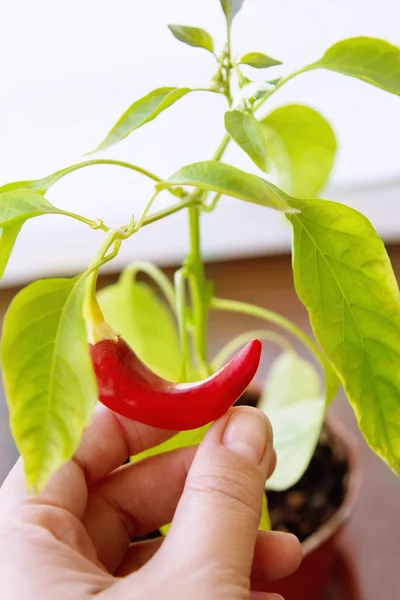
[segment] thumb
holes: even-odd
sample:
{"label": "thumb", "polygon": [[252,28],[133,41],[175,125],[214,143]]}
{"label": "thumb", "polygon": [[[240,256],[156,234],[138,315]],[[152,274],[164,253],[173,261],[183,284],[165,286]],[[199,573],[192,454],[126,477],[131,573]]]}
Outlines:
{"label": "thumb", "polygon": [[242,582],[250,577],[254,549],[262,508],[262,499],[266,479],[275,465],[275,455],[272,445],[272,429],[268,419],[261,411],[248,407],[234,408],[213,424],[199,447],[187,478],[185,488],[177,508],[170,531],[164,543],[165,549],[179,556],[180,561],[204,570],[217,572],[219,579],[224,572],[231,584]]}

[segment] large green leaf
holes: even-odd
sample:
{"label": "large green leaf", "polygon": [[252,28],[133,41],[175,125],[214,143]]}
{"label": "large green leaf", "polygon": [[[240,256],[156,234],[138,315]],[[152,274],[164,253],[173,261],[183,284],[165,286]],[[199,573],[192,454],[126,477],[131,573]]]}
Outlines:
{"label": "large green leaf", "polygon": [[394,94],[400,95],[400,48],[380,39],[365,37],[356,37],[341,41],[329,48],[321,59],[312,64],[309,68],[325,68],[339,73],[357,78]]}
{"label": "large green leaf", "polygon": [[238,110],[225,112],[225,128],[234,141],[243,149],[258,167],[264,172],[268,171],[268,157],[265,138],[263,133],[263,129],[252,113],[245,113]]}
{"label": "large green leaf", "polygon": [[98,295],[99,301],[106,319],[124,338],[133,348],[141,360],[160,376],[172,381],[177,381],[180,375],[181,357],[177,328],[173,318],[168,308],[159,298],[150,286],[142,282],[138,282],[130,277],[128,270],[120,278],[118,282],[101,290]]}
{"label": "large green leaf", "polygon": [[73,455],[80,441],[82,433],[90,420],[97,397],[97,389],[89,355],[85,324],[82,313],[85,284],[84,278],[40,280],[23,289],[13,300],[5,317],[1,349],[4,386],[10,410],[12,432],[23,459],[28,489],[39,491],[43,488],[51,474]]}
{"label": "large green leaf", "polygon": [[396,473],[400,472],[400,294],[392,268],[383,243],[368,220],[355,210],[337,203],[320,200],[292,200],[293,205],[302,211],[298,214],[289,216],[294,232],[294,274],[297,293],[309,311],[312,326],[318,340],[341,379],[349,400],[353,407],[361,430],[372,449],[387,462]]}
{"label": "large green leaf", "polygon": [[241,9],[244,3],[244,0],[220,0],[221,6],[225,14],[228,23],[231,24],[233,19],[236,15]]}
{"label": "large green leaf", "polygon": [[333,166],[337,146],[335,135],[330,125],[319,113],[307,106],[293,104],[278,108],[264,118],[261,124],[263,128],[269,155],[275,166],[280,186],[289,194],[302,198],[314,197],[326,183]]}
{"label": "large green leaf", "polygon": [[159,189],[166,189],[172,186],[181,185],[195,186],[201,189],[213,191],[256,204],[286,212],[296,210],[289,206],[288,200],[292,200],[284,192],[260,177],[242,171],[233,166],[215,161],[204,161],[185,166],[164,181],[155,186]]}
{"label": "large green leaf", "polygon": [[249,52],[241,57],[240,64],[245,64],[253,67],[254,68],[268,68],[272,66],[280,65],[283,63],[278,60],[259,52]]}
{"label": "large green leaf", "polygon": [[163,87],[155,90],[133,103],[115,124],[101,144],[93,152],[104,150],[114,145],[129,135],[131,132],[154,119],[163,111],[169,107],[185,95],[191,91],[190,88]]}
{"label": "large green leaf", "polygon": [[267,414],[272,423],[274,434],[274,445],[277,455],[277,465],[273,474],[266,483],[267,489],[278,491],[287,489],[296,483],[304,473],[308,466],[318,441],[325,413],[326,405],[319,374],[312,364],[293,353],[282,353],[271,366],[265,389],[258,405],[261,410]]}
{"label": "large green leaf", "polygon": [[175,38],[176,38],[180,41],[193,47],[198,47],[203,48],[207,50],[212,53],[214,52],[213,44],[213,40],[211,36],[208,32],[203,29],[197,27],[178,25],[172,24],[168,26]]}

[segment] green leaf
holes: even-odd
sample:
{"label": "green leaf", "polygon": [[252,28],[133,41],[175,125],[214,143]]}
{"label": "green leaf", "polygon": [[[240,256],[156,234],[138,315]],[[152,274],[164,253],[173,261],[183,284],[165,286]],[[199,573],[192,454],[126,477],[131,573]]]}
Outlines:
{"label": "green leaf", "polygon": [[175,38],[176,38],[180,41],[193,47],[198,47],[203,48],[207,50],[212,53],[214,52],[213,41],[212,37],[208,32],[203,29],[197,27],[178,25],[172,24],[168,26]]}
{"label": "green leaf", "polygon": [[1,192],[0,187],[0,279],[3,275],[15,243],[19,233],[23,225],[28,219],[45,214],[58,214],[62,213],[40,194],[28,189],[16,189]]}
{"label": "green leaf", "polygon": [[274,433],[274,445],[277,455],[277,465],[273,474],[268,480],[266,484],[267,489],[278,491],[286,490],[293,485],[301,478],[308,466],[318,441],[325,413],[325,401],[321,385],[321,379],[316,369],[312,364],[292,353],[282,353],[271,366],[266,386],[258,406],[268,416],[271,421]]}
{"label": "green leaf", "polygon": [[252,113],[244,113],[238,110],[225,112],[225,128],[234,141],[243,149],[258,167],[264,172],[268,171],[268,157],[265,138],[263,133],[263,129]]}
{"label": "green leaf", "polygon": [[14,298],[5,316],[2,341],[2,357],[3,379],[11,417],[11,427],[13,435],[23,459],[28,489],[41,491],[51,475],[75,453],[84,429],[89,422],[97,399],[97,389],[89,354],[82,308],[85,288],[85,279],[81,277],[72,279],[51,279],[37,281],[24,289]]}
{"label": "green leaf", "polygon": [[259,52],[249,52],[242,56],[238,64],[245,64],[259,69],[268,68],[274,66],[280,65],[283,63],[278,60]]}
{"label": "green leaf", "polygon": [[233,20],[236,15],[241,9],[244,3],[244,0],[220,0],[221,6],[226,17],[228,24],[231,24]]}
{"label": "green leaf", "polygon": [[6,268],[14,246],[22,226],[23,225],[17,224],[10,225],[6,225],[0,229],[0,280],[3,276]]}
{"label": "green leaf", "polygon": [[46,214],[58,214],[62,213],[42,196],[40,193],[27,189],[14,189],[16,190],[0,193],[0,226],[7,224],[23,224],[27,219]]}
{"label": "green leaf", "polygon": [[329,48],[321,59],[309,66],[309,69],[318,68],[323,68],[349,76],[357,78],[394,94],[400,95],[400,48],[380,39],[365,37],[356,37],[341,41]]}
{"label": "green leaf", "polygon": [[135,456],[131,457],[131,462],[135,462],[144,458],[167,452],[181,448],[199,445],[211,425],[210,423],[200,428],[188,431],[182,431],[155,447],[146,450]]}
{"label": "green leaf", "polygon": [[295,210],[289,206],[290,197],[273,185],[260,177],[242,171],[233,166],[215,161],[205,161],[184,166],[166,180],[155,185],[158,190],[167,189],[172,186],[181,185],[194,186],[204,190],[210,190],[249,202],[285,212],[291,212]]}
{"label": "green leaf", "polygon": [[276,168],[280,187],[288,193],[301,198],[314,197],[326,183],[333,166],[337,147],[335,135],[330,125],[318,112],[307,106],[293,104],[278,108],[262,120],[261,125],[263,129],[269,154]]}
{"label": "green leaf", "polygon": [[133,103],[121,117],[113,127],[103,141],[93,152],[104,150],[114,145],[129,135],[131,132],[154,119],[163,111],[192,90],[188,88],[164,87],[155,90]]}
{"label": "green leaf", "polygon": [[383,243],[368,220],[355,210],[337,203],[320,200],[292,200],[293,205],[300,209],[301,213],[288,217],[294,229],[294,274],[297,293],[309,311],[311,323],[318,340],[343,383],[348,399],[353,407],[361,430],[372,449],[389,464],[396,473],[400,474],[400,295],[395,276]]}
{"label": "green leaf", "polygon": [[98,295],[100,305],[107,321],[119,332],[135,351],[141,360],[160,376],[171,381],[178,381],[180,373],[181,361],[181,355],[177,327],[169,310],[149,285],[132,279],[127,271],[120,278],[118,282],[101,290]]}

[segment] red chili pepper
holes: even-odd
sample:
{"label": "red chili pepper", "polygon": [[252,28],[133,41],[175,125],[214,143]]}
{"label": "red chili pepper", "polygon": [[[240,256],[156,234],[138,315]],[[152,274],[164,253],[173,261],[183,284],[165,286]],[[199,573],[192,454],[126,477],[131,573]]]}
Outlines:
{"label": "red chili pepper", "polygon": [[113,339],[104,339],[89,347],[99,389],[99,399],[106,406],[115,412],[126,417],[155,427],[178,431],[198,428],[222,416],[243,393],[251,381],[258,367],[261,353],[261,342],[256,339],[252,340],[221,369],[205,380],[191,383],[172,383],[161,378],[144,365],[131,348],[119,335]]}

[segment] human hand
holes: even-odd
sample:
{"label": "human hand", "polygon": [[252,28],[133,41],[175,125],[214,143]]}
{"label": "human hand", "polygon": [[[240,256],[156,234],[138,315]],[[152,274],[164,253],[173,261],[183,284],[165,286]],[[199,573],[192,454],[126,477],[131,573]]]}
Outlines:
{"label": "human hand", "polygon": [[[185,448],[122,466],[128,456],[134,455],[167,439],[172,434],[119,417],[100,405],[75,457],[61,468],[38,497],[31,497],[26,492],[21,461],[16,464],[0,491],[0,590],[6,600],[62,600],[66,599],[131,600],[163,599],[190,600],[266,600],[278,597],[267,592],[270,581],[290,574],[301,562],[301,548],[295,536],[276,532],[257,532],[261,511],[264,482],[275,466],[271,427],[265,416],[258,410],[246,407],[234,408],[212,425],[199,448]],[[168,537],[132,544],[130,540],[169,522],[173,519]]]}

